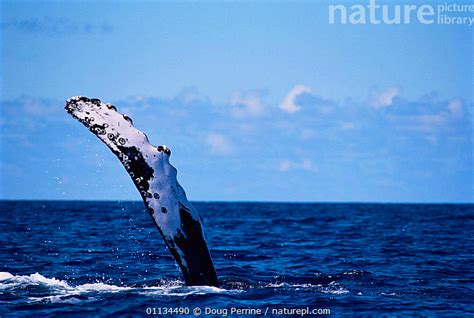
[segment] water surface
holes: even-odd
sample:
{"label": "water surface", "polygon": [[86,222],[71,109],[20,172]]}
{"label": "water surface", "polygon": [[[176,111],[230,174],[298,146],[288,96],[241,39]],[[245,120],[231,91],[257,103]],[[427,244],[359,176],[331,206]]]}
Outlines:
{"label": "water surface", "polygon": [[0,282],[0,316],[100,316],[145,315],[147,308],[188,308],[192,311],[195,307],[216,309],[247,308],[266,310],[290,308],[330,309],[332,316],[376,315],[469,316],[474,315],[474,272],[473,253],[474,205],[328,204],[238,203],[194,203],[204,218],[207,239],[221,283],[221,287],[184,287],[179,269],[167,250],[152,221],[140,202],[74,202],[0,201],[1,222],[0,227],[0,271],[13,273],[13,277]]}

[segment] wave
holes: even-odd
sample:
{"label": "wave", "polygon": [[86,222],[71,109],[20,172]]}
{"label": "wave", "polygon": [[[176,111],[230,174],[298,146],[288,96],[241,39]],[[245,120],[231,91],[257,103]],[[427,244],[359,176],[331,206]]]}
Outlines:
{"label": "wave", "polygon": [[322,293],[340,295],[349,293],[349,291],[340,284],[334,281],[333,281],[326,285],[320,284],[313,284],[309,283],[305,284],[297,284],[299,283],[294,284],[282,282],[278,283],[270,283],[265,286],[271,288],[288,288],[300,290],[301,289],[316,289]]}
{"label": "wave", "polygon": [[[181,297],[196,295],[221,294],[234,295],[257,289],[283,289],[296,291],[309,289],[325,294],[342,295],[350,293],[341,283],[334,280],[334,276],[329,276],[332,280],[319,279],[319,281],[311,281],[308,277],[302,281],[282,281],[266,282],[240,281],[235,277],[223,279],[221,288],[209,286],[185,286],[181,280],[171,280],[167,281],[161,280],[150,285],[119,286],[102,282],[81,284],[76,286],[71,285],[67,281],[54,278],[49,278],[37,273],[29,275],[14,275],[4,272],[0,272],[0,295],[17,294],[27,298],[29,302],[57,302],[71,303],[94,300],[100,295],[114,293],[129,293],[148,296]],[[358,275],[358,272],[349,272],[342,275]]]}
{"label": "wave", "polygon": [[[176,296],[201,295],[206,294],[235,293],[243,292],[238,290],[231,290],[209,286],[185,286],[180,280],[164,282],[157,286],[143,286],[139,287],[123,286],[119,286],[100,282],[83,284],[75,286],[70,285],[68,282],[54,278],[48,278],[38,273],[27,275],[11,275],[10,273],[0,272],[0,293],[6,294],[21,291],[27,294],[29,300],[33,302],[73,302],[77,300],[83,300],[98,294],[109,293],[129,292],[147,295]],[[84,298],[83,296],[89,296]]]}
{"label": "wave", "polygon": [[28,299],[33,302],[44,302],[42,301],[58,302],[62,301],[69,302],[74,302],[74,299],[80,300],[80,296],[85,294],[102,293],[113,293],[131,290],[131,287],[116,286],[103,283],[89,283],[76,286],[72,286],[65,281],[54,278],[48,278],[38,273],[27,275],[12,275],[8,273],[0,273],[0,292],[4,294],[22,292],[25,296],[29,296]]}

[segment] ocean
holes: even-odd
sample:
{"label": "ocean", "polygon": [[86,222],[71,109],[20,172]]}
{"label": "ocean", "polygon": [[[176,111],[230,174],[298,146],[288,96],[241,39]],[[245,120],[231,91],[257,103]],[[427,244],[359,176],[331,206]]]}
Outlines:
{"label": "ocean", "polygon": [[39,201],[0,201],[0,272],[9,272],[14,276],[0,281],[0,317],[96,316],[103,317],[151,316],[164,317],[209,316],[309,316],[448,316],[457,317],[474,315],[474,205],[432,204],[247,203],[201,202],[194,203],[204,220],[206,238],[219,276],[220,287],[184,287],[180,271],[141,202]]}

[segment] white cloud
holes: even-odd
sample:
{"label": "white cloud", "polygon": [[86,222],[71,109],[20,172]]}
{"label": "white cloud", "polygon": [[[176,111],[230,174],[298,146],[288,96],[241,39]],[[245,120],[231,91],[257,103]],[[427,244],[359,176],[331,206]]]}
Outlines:
{"label": "white cloud", "polygon": [[386,117],[389,120],[395,122],[400,129],[406,130],[426,132],[432,132],[438,130],[444,126],[447,122],[448,117],[446,112],[441,112],[443,113],[420,115],[390,115]]}
{"label": "white cloud", "polygon": [[284,172],[288,171],[290,170],[292,166],[292,162],[288,160],[284,159],[286,160],[282,160],[279,164],[278,170]]}
{"label": "white cloud", "polygon": [[423,125],[434,126],[440,126],[445,124],[447,118],[445,114],[446,113],[440,113],[438,114],[429,114],[425,115],[413,116],[413,118],[421,124]]}
{"label": "white cloud", "polygon": [[344,130],[352,130],[356,128],[356,127],[355,123],[351,122],[342,122],[341,125],[341,129]]}
{"label": "white cloud", "polygon": [[311,89],[309,87],[302,85],[296,85],[296,86],[292,88],[288,94],[285,97],[279,106],[279,108],[286,112],[291,114],[301,110],[301,107],[296,104],[295,101],[296,99],[300,94],[307,93],[311,92]]}
{"label": "white cloud", "polygon": [[300,135],[302,139],[306,140],[311,139],[317,136],[317,134],[313,129],[307,128],[305,128],[301,130]]}
{"label": "white cloud", "polygon": [[209,147],[210,147],[210,151],[215,154],[222,155],[228,155],[232,153],[234,149],[233,145],[224,135],[215,133],[211,133],[207,135],[206,142]]}
{"label": "white cloud", "polygon": [[458,99],[451,99],[448,104],[448,108],[451,114],[456,115],[461,115],[463,111],[463,106],[460,100]]}
{"label": "white cloud", "polygon": [[377,109],[388,107],[390,107],[393,103],[394,98],[398,96],[399,96],[400,92],[399,88],[395,87],[392,87],[385,90],[386,91],[377,92],[373,93],[371,97],[369,102],[371,106]]}
{"label": "white cloud", "polygon": [[50,103],[43,100],[37,99],[29,98],[23,101],[23,110],[26,114],[31,115],[44,115],[60,111],[62,110],[62,104],[55,105],[54,103]]}
{"label": "white cloud", "polygon": [[437,145],[438,143],[438,139],[437,137],[433,135],[428,135],[430,136],[425,136],[425,140],[431,144],[433,145]]}
{"label": "white cloud", "polygon": [[[445,109],[434,113],[428,113],[427,110],[425,114],[407,115],[390,115],[386,118],[399,123],[401,128],[408,130],[422,131],[427,132],[439,131],[445,129],[450,125],[457,122],[463,114],[463,106],[461,101],[455,98],[447,102],[447,105]],[[430,137],[431,138],[426,138],[430,143],[435,144],[434,139]]]}
{"label": "white cloud", "polygon": [[293,161],[285,159],[285,160],[280,161],[279,165],[278,166],[278,170],[282,172],[287,172],[293,170],[302,170],[312,172],[317,172],[318,170],[316,166],[314,164],[310,159],[305,158],[300,161]]}
{"label": "white cloud", "polygon": [[178,100],[185,104],[199,103],[203,103],[208,102],[208,98],[201,93],[194,87],[186,87],[180,91],[176,97]]}
{"label": "white cloud", "polygon": [[244,94],[237,92],[232,95],[230,101],[230,105],[234,107],[231,109],[231,113],[234,117],[241,118],[249,116],[252,117],[256,117],[262,115],[264,112],[264,105],[261,103],[260,98],[257,93],[248,93]]}

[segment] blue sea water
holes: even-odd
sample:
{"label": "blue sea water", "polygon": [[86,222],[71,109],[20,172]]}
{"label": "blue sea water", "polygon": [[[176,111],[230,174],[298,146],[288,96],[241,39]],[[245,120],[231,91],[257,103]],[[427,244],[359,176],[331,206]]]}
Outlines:
{"label": "blue sea water", "polygon": [[[0,271],[12,273],[13,277],[0,281],[0,317],[87,316],[146,316],[147,312],[166,317],[193,316],[193,310],[198,307],[204,317],[206,308],[231,313],[230,308],[259,309],[268,316],[277,316],[273,310],[305,308],[330,311],[330,316],[472,316],[474,312],[474,205],[343,204],[223,203],[194,203],[204,218],[206,235],[221,283],[221,287],[184,287],[180,272],[141,202],[78,202],[0,201]],[[164,314],[166,308],[180,308],[181,312],[190,311],[188,315]]]}

